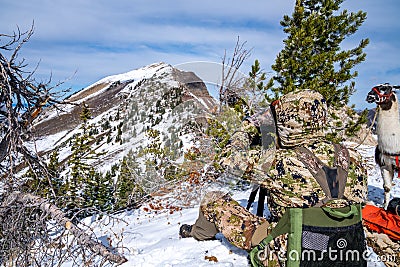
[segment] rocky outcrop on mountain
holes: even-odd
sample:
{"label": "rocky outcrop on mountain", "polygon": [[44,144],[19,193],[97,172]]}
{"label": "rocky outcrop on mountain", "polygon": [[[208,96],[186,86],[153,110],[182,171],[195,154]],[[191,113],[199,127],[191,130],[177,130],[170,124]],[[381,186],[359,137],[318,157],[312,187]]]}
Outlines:
{"label": "rocky outcrop on mountain", "polygon": [[207,88],[205,84],[195,73],[191,72],[181,71],[177,69],[174,69],[174,75],[177,81],[185,86],[186,90],[185,89],[183,101],[189,100],[195,98],[200,98],[205,106],[210,110],[215,108],[216,104],[214,99],[210,96]]}

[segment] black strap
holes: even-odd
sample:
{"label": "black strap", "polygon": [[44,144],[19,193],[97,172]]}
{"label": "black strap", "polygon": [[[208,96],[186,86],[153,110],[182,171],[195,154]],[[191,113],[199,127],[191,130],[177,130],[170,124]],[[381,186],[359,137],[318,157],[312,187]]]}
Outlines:
{"label": "black strap", "polygon": [[347,148],[338,144],[334,144],[335,152],[334,159],[335,157],[334,168],[330,167],[325,164],[306,147],[297,147],[295,150],[297,157],[307,168],[316,180],[321,187],[327,197],[317,204],[317,206],[324,204],[328,201],[332,199],[339,198],[343,198],[346,184],[347,180],[349,164],[349,154]]}
{"label": "black strap", "polygon": [[325,174],[326,180],[328,184],[330,194],[331,198],[338,198],[339,194],[339,182],[337,178],[338,178],[338,169],[336,168],[332,168],[325,165],[323,168],[322,168]]}
{"label": "black strap", "polygon": [[267,149],[271,147],[271,146],[275,147],[276,145],[275,137],[276,131],[275,126],[276,125],[272,124],[261,123],[260,127],[261,137],[261,142],[263,149]]}

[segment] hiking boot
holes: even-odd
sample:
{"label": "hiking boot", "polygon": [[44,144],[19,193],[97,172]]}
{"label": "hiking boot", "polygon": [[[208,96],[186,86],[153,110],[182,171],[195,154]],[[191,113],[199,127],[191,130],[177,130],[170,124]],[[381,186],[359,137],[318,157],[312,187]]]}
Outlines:
{"label": "hiking boot", "polygon": [[181,238],[185,238],[192,237],[191,233],[192,227],[192,225],[184,224],[180,227],[179,234]]}

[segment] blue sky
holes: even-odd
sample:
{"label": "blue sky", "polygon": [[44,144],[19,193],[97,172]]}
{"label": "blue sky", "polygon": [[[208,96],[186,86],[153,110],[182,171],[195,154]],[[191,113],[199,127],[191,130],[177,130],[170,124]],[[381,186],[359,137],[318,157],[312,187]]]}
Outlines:
{"label": "blue sky", "polygon": [[[233,50],[237,37],[247,42],[246,48],[253,50],[251,56],[241,69],[246,74],[255,59],[259,60],[264,70],[268,72],[277,54],[282,49],[285,36],[279,23],[284,14],[292,14],[295,0],[223,0],[215,1],[170,0],[166,1],[158,0],[84,0],[0,0],[0,33],[11,33],[17,29],[28,30],[34,20],[35,32],[29,43],[24,46],[20,54],[20,58],[25,58],[31,69],[41,62],[35,76],[44,82],[51,74],[53,82],[66,80],[64,87],[71,87],[75,90],[85,87],[106,76],[126,72],[153,63],[162,61],[174,65],[181,65],[188,62],[211,62],[220,63],[226,49],[228,57]],[[347,48],[355,47],[362,38],[370,38],[370,44],[365,50],[368,59],[357,67],[360,76],[356,79],[357,92],[350,100],[359,108],[372,107],[365,102],[366,93],[373,85],[384,82],[400,83],[400,25],[399,21],[400,7],[398,0],[345,0],[342,8],[351,11],[363,10],[367,12],[367,20],[355,35],[345,40],[342,47]]]}

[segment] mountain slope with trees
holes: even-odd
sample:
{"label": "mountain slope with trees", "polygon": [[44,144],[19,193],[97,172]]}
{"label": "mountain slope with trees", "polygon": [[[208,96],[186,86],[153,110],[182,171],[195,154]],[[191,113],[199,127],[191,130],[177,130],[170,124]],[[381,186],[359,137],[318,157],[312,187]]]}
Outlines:
{"label": "mountain slope with trees", "polygon": [[[134,204],[144,196],[156,191],[170,181],[188,176],[191,170],[183,166],[185,161],[185,154],[195,143],[195,137],[202,131],[201,125],[206,122],[206,117],[216,106],[215,100],[210,96],[204,83],[192,73],[180,71],[165,63],[157,63],[124,74],[107,77],[66,99],[69,104],[61,107],[55,105],[45,110],[38,118],[34,126],[36,136],[41,136],[35,141],[38,152],[45,157],[57,150],[63,191],[63,195],[67,192],[79,208],[94,207],[104,211],[111,209],[122,209]],[[109,186],[105,188],[100,187],[105,184]]]}

